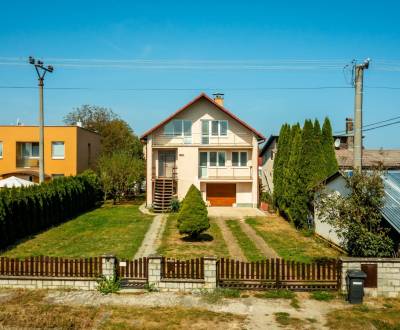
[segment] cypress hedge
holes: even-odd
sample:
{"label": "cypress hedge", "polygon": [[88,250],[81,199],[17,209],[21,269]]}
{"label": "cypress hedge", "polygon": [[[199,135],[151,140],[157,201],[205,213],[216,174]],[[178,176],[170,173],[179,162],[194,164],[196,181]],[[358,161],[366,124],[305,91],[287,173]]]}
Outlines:
{"label": "cypress hedge", "polygon": [[28,187],[16,188],[6,188],[0,190],[0,248],[3,248],[14,243],[18,240],[34,234],[49,227],[56,225],[74,217],[94,207],[101,202],[103,196],[97,176],[91,171],[87,171],[80,175],[72,177],[58,178],[50,182]]}
{"label": "cypress hedge", "polygon": [[274,189],[274,203],[282,215],[290,220],[299,228],[303,228],[307,227],[307,214],[312,211],[311,207],[313,196],[313,189],[323,180],[338,170],[338,165],[335,154],[333,143],[332,131],[329,119],[325,118],[322,130],[318,119],[313,122],[309,119],[305,120],[303,128],[298,124],[291,126],[287,124],[282,125],[280,132],[278,143],[278,150],[275,158],[273,175]]}

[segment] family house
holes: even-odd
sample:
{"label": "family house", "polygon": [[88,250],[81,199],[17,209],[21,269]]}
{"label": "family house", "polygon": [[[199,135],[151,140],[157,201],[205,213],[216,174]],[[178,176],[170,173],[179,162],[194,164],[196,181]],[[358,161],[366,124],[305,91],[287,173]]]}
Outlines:
{"label": "family house", "polygon": [[141,140],[145,145],[146,169],[147,205],[157,211],[162,212],[170,207],[172,196],[176,195],[180,201],[184,198],[189,188],[193,183],[202,193],[203,199],[211,206],[237,206],[258,207],[258,144],[264,141],[264,136],[237,117],[223,106],[223,94],[215,94],[213,99],[203,93],[141,136]]}
{"label": "family house", "polygon": [[[44,150],[45,178],[48,180],[55,177],[76,175],[93,166],[99,153],[101,145],[101,139],[99,134],[88,130],[78,126],[44,126]],[[10,126],[0,126],[0,180],[13,176],[26,180],[34,182],[39,182],[39,126],[26,126],[12,125]]]}
{"label": "family house", "polygon": [[[345,129],[342,134],[334,134],[332,143],[335,148],[335,153],[339,169],[343,171],[352,169],[354,164],[354,151],[353,147],[354,143],[354,139],[353,120],[350,118],[346,118],[346,124]],[[400,170],[400,150],[367,149],[363,149],[362,154],[362,165],[364,169],[371,169],[379,167],[386,170]],[[260,178],[262,185],[264,191],[271,193],[273,192],[273,171],[274,159],[278,149],[278,135],[271,135],[263,146],[259,154],[260,162]]]}

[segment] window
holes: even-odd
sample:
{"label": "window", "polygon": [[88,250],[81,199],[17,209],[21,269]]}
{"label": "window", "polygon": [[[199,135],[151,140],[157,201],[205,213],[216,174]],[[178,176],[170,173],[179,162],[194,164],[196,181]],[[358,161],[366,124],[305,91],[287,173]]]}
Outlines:
{"label": "window", "polygon": [[219,134],[219,121],[212,121],[211,124],[212,122],[211,126],[211,130],[212,136],[218,136]]}
{"label": "window", "polygon": [[192,131],[192,122],[188,120],[172,120],[164,126],[164,133],[165,135],[174,136],[191,136],[192,134],[191,129]]}
{"label": "window", "polygon": [[0,141],[0,158],[3,158],[3,142]]}
{"label": "window", "polygon": [[200,166],[203,167],[207,167],[208,157],[208,153],[206,152],[200,152]]}
{"label": "window", "polygon": [[228,121],[226,120],[202,120],[202,137],[203,137],[202,141],[207,141],[201,143],[205,144],[209,144],[209,136],[227,136],[228,126]]}
{"label": "window", "polygon": [[[211,151],[208,153],[209,165],[211,167],[217,167],[215,166],[223,167],[225,166],[225,162],[226,156],[225,151]],[[200,166],[206,166],[207,164],[205,157],[203,154],[207,155],[207,152],[201,152],[200,155]]]}
{"label": "window", "polygon": [[22,143],[20,144],[21,156],[24,158],[38,158],[39,156],[39,143],[37,142],[25,142],[27,143]]}
{"label": "window", "polygon": [[64,142],[60,141],[56,141],[58,142],[52,142],[52,159],[64,159],[65,155],[65,153]]}
{"label": "window", "polygon": [[247,156],[247,152],[232,152],[232,166],[236,167],[240,166],[243,167],[247,166],[248,157]]}

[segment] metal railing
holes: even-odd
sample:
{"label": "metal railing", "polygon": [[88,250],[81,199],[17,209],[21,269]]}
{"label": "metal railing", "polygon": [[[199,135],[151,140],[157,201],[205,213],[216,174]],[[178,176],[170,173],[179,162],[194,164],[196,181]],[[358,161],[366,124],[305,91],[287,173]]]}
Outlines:
{"label": "metal railing", "polygon": [[156,146],[188,145],[202,145],[206,146],[211,145],[224,145],[247,146],[252,146],[252,135],[247,133],[233,133],[229,132],[226,136],[221,136],[203,135],[199,133],[194,133],[190,136],[177,136],[161,134],[157,135],[153,138],[153,145]]}
{"label": "metal railing", "polygon": [[38,168],[39,166],[39,159],[37,158],[23,157],[21,158],[17,158],[16,161],[16,167],[19,168]]}
{"label": "metal railing", "polygon": [[231,180],[239,179],[237,180],[244,179],[252,179],[253,175],[252,174],[252,166],[246,167],[234,167],[228,166],[230,167],[199,167],[199,179],[233,179]]}

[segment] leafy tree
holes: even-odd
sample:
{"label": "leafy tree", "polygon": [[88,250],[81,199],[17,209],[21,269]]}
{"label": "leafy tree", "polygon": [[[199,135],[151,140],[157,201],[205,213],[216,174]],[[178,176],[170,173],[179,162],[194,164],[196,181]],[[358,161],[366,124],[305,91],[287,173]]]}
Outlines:
{"label": "leafy tree", "polygon": [[332,130],[329,118],[326,117],[322,128],[321,143],[323,151],[324,161],[324,178],[326,178],[338,171],[338,164],[335,153],[334,147],[334,143],[332,134]]}
{"label": "leafy tree", "polygon": [[99,158],[98,165],[98,171],[102,184],[106,199],[111,198],[114,204],[135,191],[135,188],[143,182],[144,178],[144,161],[139,158],[135,158],[126,152],[122,151],[117,151],[111,154],[104,154]]}
{"label": "leafy tree", "polygon": [[380,171],[375,171],[371,173],[356,171],[351,175],[345,175],[343,176],[346,181],[346,187],[349,193],[341,195],[324,190],[318,196],[316,200],[316,211],[321,220],[332,226],[336,233],[343,243],[350,256],[363,257],[386,257],[390,256],[393,250],[393,242],[388,235],[388,230],[382,223],[381,207],[383,207],[384,187]]}
{"label": "leafy tree", "polygon": [[204,202],[200,191],[193,185],[191,185],[182,203],[182,206],[178,216],[178,227],[180,234],[187,234],[193,238],[198,238],[199,235],[210,227],[207,208]]}
{"label": "leafy tree", "polygon": [[108,155],[116,151],[125,150],[134,157],[142,157],[142,147],[138,138],[134,133],[132,129],[127,122],[121,119],[110,109],[98,106],[84,105],[83,106],[76,108],[64,117],[64,123],[68,125],[75,125],[77,122],[81,122],[83,127],[96,132],[100,134],[102,145],[102,153]]}
{"label": "leafy tree", "polygon": [[133,132],[130,126],[124,121],[120,119],[114,119],[104,126],[102,133],[102,154],[111,154],[117,150],[126,152],[133,157],[142,157],[142,145],[137,136]]}
{"label": "leafy tree", "polygon": [[76,125],[77,122],[81,122],[83,127],[93,131],[98,132],[101,136],[106,125],[113,120],[118,119],[118,117],[112,110],[107,108],[94,105],[81,105],[83,106],[74,109],[64,117],[64,123],[67,125]]}

